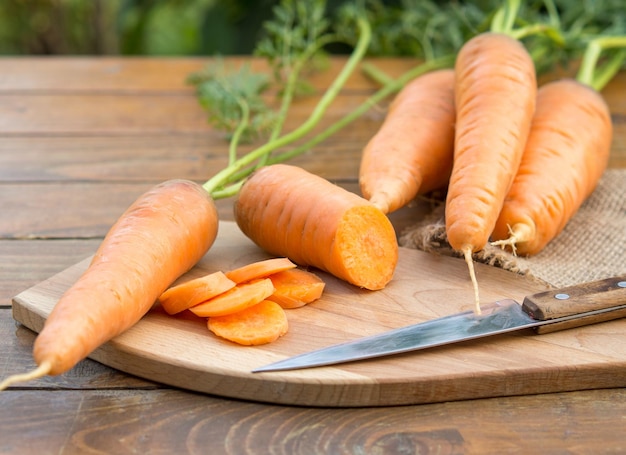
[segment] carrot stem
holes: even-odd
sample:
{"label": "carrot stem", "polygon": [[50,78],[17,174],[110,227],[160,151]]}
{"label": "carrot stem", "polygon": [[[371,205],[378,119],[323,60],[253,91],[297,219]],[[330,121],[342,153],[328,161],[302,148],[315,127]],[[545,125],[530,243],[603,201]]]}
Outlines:
{"label": "carrot stem", "polygon": [[581,65],[577,74],[576,79],[580,82],[589,86],[599,91],[607,84],[620,69],[626,57],[625,52],[619,52],[615,55],[598,70],[598,61],[603,50],[614,48],[626,48],[626,36],[601,36],[590,41],[583,55]]}
{"label": "carrot stem", "polygon": [[214,199],[228,196],[217,191],[223,184],[228,182],[230,177],[255,161],[269,155],[272,151],[289,144],[303,137],[315,127],[339,93],[345,83],[365,54],[371,39],[371,29],[369,23],[360,17],[357,22],[360,32],[359,40],[354,50],[339,74],[322,97],[307,120],[296,129],[261,146],[238,159],[204,183],[203,187]]}
{"label": "carrot stem", "polygon": [[393,82],[393,78],[383,71],[378,68],[377,66],[370,63],[364,63],[362,66],[362,71],[370,78],[379,84],[384,86]]}
{"label": "carrot stem", "polygon": [[454,60],[454,56],[446,56],[419,65],[406,72],[396,79],[391,81],[380,89],[347,115],[343,117],[332,125],[312,138],[308,142],[291,150],[278,155],[269,160],[270,164],[275,164],[286,161],[310,149],[314,146],[323,141],[361,116],[379,102],[399,90],[410,81],[420,75],[433,70],[452,66]]}

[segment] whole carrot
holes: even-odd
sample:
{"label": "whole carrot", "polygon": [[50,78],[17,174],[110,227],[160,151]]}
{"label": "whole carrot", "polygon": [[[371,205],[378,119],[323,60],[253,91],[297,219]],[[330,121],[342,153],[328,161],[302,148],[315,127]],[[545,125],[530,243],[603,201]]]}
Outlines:
{"label": "whole carrot", "polygon": [[362,195],[385,213],[390,213],[407,204],[417,195],[446,186],[451,172],[454,144],[455,111],[454,102],[454,70],[444,69],[430,72],[418,77],[409,83],[399,92],[390,106],[386,118],[379,130],[370,140],[363,151],[360,166],[359,181]]}
{"label": "whole carrot", "polygon": [[278,256],[286,256],[298,264],[317,267],[357,286],[372,290],[383,288],[392,278],[398,258],[398,247],[394,229],[387,217],[375,206],[363,198],[331,183],[298,167],[281,164],[262,167],[252,174],[241,189],[234,207],[236,221],[242,232],[267,251]]}
{"label": "whole carrot", "polygon": [[513,184],[508,194],[492,235],[494,245],[511,246],[518,254],[531,255],[538,253],[555,237],[559,234],[576,211],[595,188],[607,165],[611,148],[612,134],[611,116],[607,104],[598,92],[586,85],[570,79],[565,79],[546,84],[538,90],[537,109],[522,162]]}
{"label": "whole carrot", "polygon": [[445,212],[447,237],[452,248],[463,254],[468,264],[474,285],[476,304],[479,312],[478,294],[471,254],[483,248],[488,241],[505,198],[519,166],[534,113],[537,87],[534,64],[528,52],[520,42],[504,34],[488,32],[476,36],[464,44],[458,55],[455,65],[455,87],[457,116],[456,123],[454,162],[449,183]]}
{"label": "whole carrot", "polygon": [[87,269],[74,285],[65,292],[51,312],[35,341],[34,358],[39,367],[33,372],[7,379],[0,388],[6,387],[10,383],[42,376],[60,374],[68,370],[102,344],[134,325],[152,306],[160,294],[177,278],[192,267],[208,250],[216,238],[218,227],[218,215],[213,201],[201,186],[187,180],[170,180],[155,187],[138,198],[109,230]]}

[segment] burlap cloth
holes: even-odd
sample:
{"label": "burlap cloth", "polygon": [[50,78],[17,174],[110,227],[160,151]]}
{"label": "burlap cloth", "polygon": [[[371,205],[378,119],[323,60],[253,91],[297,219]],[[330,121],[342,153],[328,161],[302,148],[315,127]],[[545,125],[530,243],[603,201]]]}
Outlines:
{"label": "burlap cloth", "polygon": [[[605,173],[594,192],[584,203],[562,232],[539,253],[531,257],[516,256],[500,248],[489,245],[482,251],[474,254],[474,260],[517,273],[554,287],[561,287],[605,278],[626,273],[626,169],[609,169]],[[444,224],[444,204],[440,201],[433,201],[433,208],[420,222],[401,233],[399,241],[402,246],[450,256],[458,256],[447,243]]]}

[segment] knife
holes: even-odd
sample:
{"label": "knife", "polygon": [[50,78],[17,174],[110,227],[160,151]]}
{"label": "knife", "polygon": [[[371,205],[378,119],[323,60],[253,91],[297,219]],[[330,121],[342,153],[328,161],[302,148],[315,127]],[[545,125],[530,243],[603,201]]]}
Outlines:
{"label": "knife", "polygon": [[479,314],[471,310],[412,325],[305,353],[254,369],[252,373],[290,370],[324,366],[402,353],[531,328],[538,334],[547,333],[591,324],[626,317],[626,276],[616,277],[534,294],[524,298],[522,305],[511,299],[502,300],[484,306]]}

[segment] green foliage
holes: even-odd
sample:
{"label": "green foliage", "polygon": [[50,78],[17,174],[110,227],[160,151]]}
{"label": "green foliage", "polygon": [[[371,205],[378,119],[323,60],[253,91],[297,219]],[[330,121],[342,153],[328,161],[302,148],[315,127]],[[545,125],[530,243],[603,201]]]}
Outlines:
{"label": "green foliage", "polygon": [[208,122],[218,129],[226,133],[230,138],[240,125],[245,123],[245,128],[241,130],[240,142],[249,142],[260,137],[272,127],[275,121],[275,114],[265,102],[263,96],[270,84],[269,78],[264,74],[251,72],[249,66],[244,65],[237,69],[227,67],[223,61],[219,60],[207,66],[201,71],[190,75],[188,82],[196,87],[199,101],[208,114]]}
{"label": "green foliage", "polygon": [[254,47],[263,21],[270,17],[272,7],[277,0],[1,0],[0,5],[0,53],[5,55],[26,54],[87,54],[186,55],[249,54]]}

